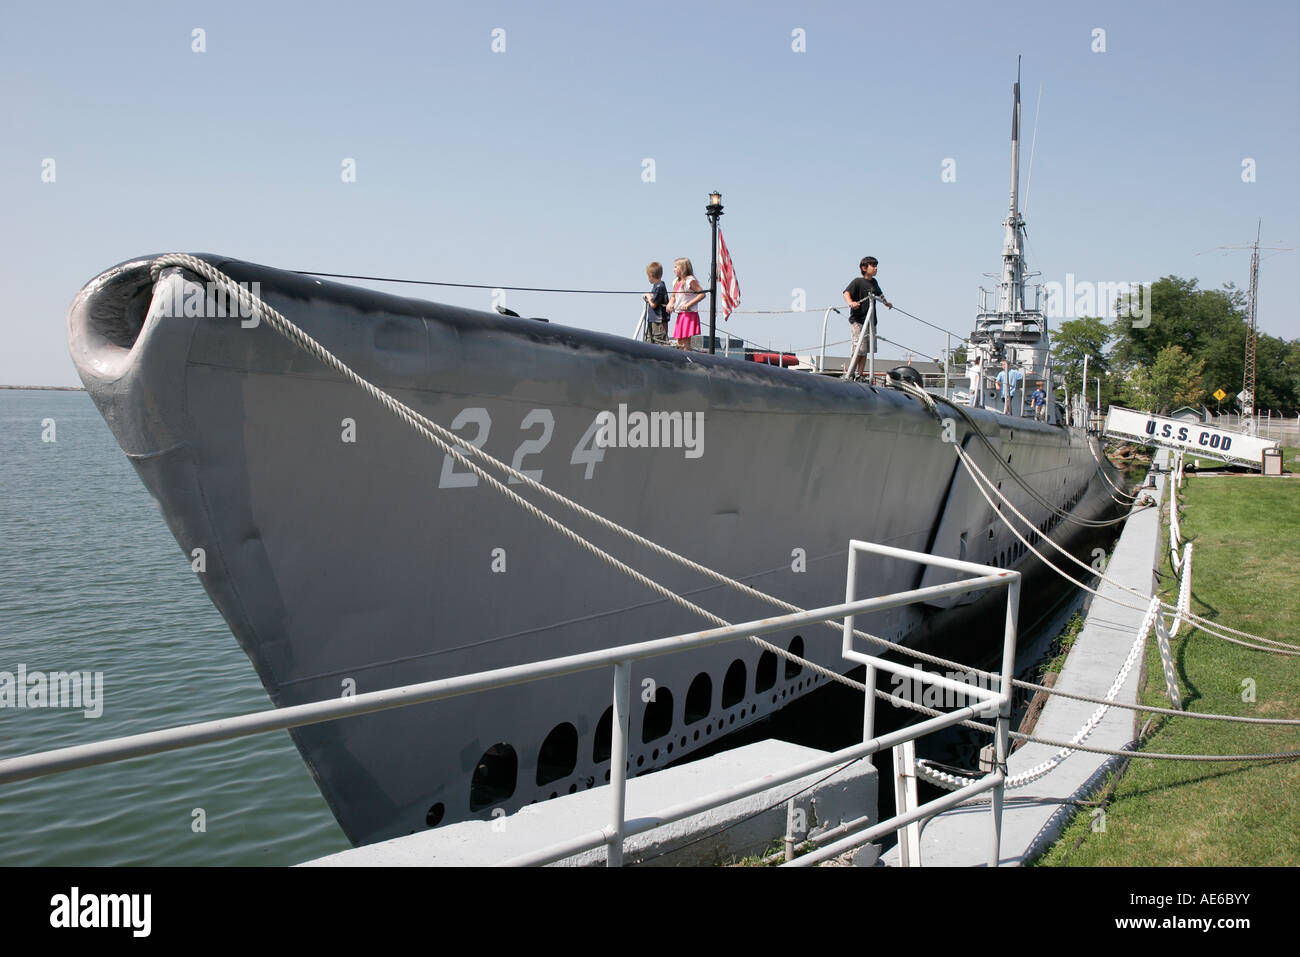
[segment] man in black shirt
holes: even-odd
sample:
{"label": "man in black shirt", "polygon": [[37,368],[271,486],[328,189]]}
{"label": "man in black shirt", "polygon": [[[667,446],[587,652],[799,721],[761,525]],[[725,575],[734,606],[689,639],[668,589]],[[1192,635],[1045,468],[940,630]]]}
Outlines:
{"label": "man in black shirt", "polygon": [[[878,261],[875,257],[867,256],[860,261],[861,276],[852,280],[843,292],[846,303],[852,308],[849,319],[852,331],[851,350],[863,333],[865,321],[868,314],[872,296],[879,298],[886,306],[892,309],[892,304],[885,300],[881,288],[875,278],[878,268]],[[870,345],[870,339],[862,342],[859,356],[850,372],[850,376],[861,374]],[[875,335],[875,317],[873,312],[871,335]]]}

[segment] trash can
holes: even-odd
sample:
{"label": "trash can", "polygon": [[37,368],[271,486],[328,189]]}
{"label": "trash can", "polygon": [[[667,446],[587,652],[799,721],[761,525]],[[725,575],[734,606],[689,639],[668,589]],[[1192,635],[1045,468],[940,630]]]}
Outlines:
{"label": "trash can", "polygon": [[1283,474],[1282,465],[1282,450],[1279,448],[1268,448],[1263,450],[1263,474],[1267,476],[1279,476]]}

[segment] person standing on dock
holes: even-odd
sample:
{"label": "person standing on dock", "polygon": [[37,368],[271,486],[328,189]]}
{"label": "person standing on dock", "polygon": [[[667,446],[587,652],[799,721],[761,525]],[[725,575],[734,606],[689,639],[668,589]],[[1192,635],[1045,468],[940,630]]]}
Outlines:
{"label": "person standing on dock", "polygon": [[[860,276],[852,280],[843,292],[846,303],[852,308],[849,318],[852,332],[851,343],[851,355],[856,348],[859,356],[849,371],[850,376],[861,374],[871,342],[875,335],[875,316],[869,307],[873,296],[892,309],[892,304],[885,300],[882,290],[875,278],[878,268],[878,259],[867,255],[860,262]],[[871,337],[858,346],[869,311],[872,317]]]}

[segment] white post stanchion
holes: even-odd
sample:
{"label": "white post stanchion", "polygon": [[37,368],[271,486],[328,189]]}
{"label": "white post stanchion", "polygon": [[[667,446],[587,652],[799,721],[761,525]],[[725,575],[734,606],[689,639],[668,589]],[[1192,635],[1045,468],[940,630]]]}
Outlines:
{"label": "white post stanchion", "polygon": [[1179,710],[1183,710],[1170,644],[1170,636],[1164,622],[1163,613],[1155,616],[1157,640],[1161,656],[1167,691],[1173,707]]}
{"label": "white post stanchion", "polygon": [[611,753],[611,803],[609,828],[612,835],[607,843],[607,867],[621,867],[623,862],[623,844],[625,832],[627,759],[630,709],[631,660],[617,662],[614,671],[613,698],[613,735]]}
{"label": "white post stanchion", "polygon": [[[892,748],[896,806],[896,813],[901,814],[911,812],[919,806],[916,779],[917,771],[915,745],[913,741],[908,741]],[[921,867],[919,836],[920,821],[903,826],[898,833],[900,861],[902,867]]]}
{"label": "white post stanchion", "polygon": [[868,326],[869,341],[868,370],[869,375],[868,379],[869,383],[874,384],[874,364],[876,352],[876,340],[875,331],[876,311],[874,295],[871,299],[866,319]]}
{"label": "white post stanchion", "polygon": [[1184,546],[1182,562],[1180,585],[1175,617],[1169,629],[1169,634],[1171,638],[1177,637],[1183,618],[1190,612],[1190,591],[1192,542],[1187,542]]}

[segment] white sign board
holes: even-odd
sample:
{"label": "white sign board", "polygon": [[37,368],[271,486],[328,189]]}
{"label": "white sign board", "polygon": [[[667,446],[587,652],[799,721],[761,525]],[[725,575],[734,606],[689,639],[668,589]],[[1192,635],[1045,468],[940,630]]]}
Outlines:
{"label": "white sign board", "polygon": [[1264,449],[1278,447],[1279,442],[1239,432],[1216,428],[1192,422],[1111,406],[1106,416],[1105,433],[1109,436],[1190,453],[1199,456],[1261,469]]}

